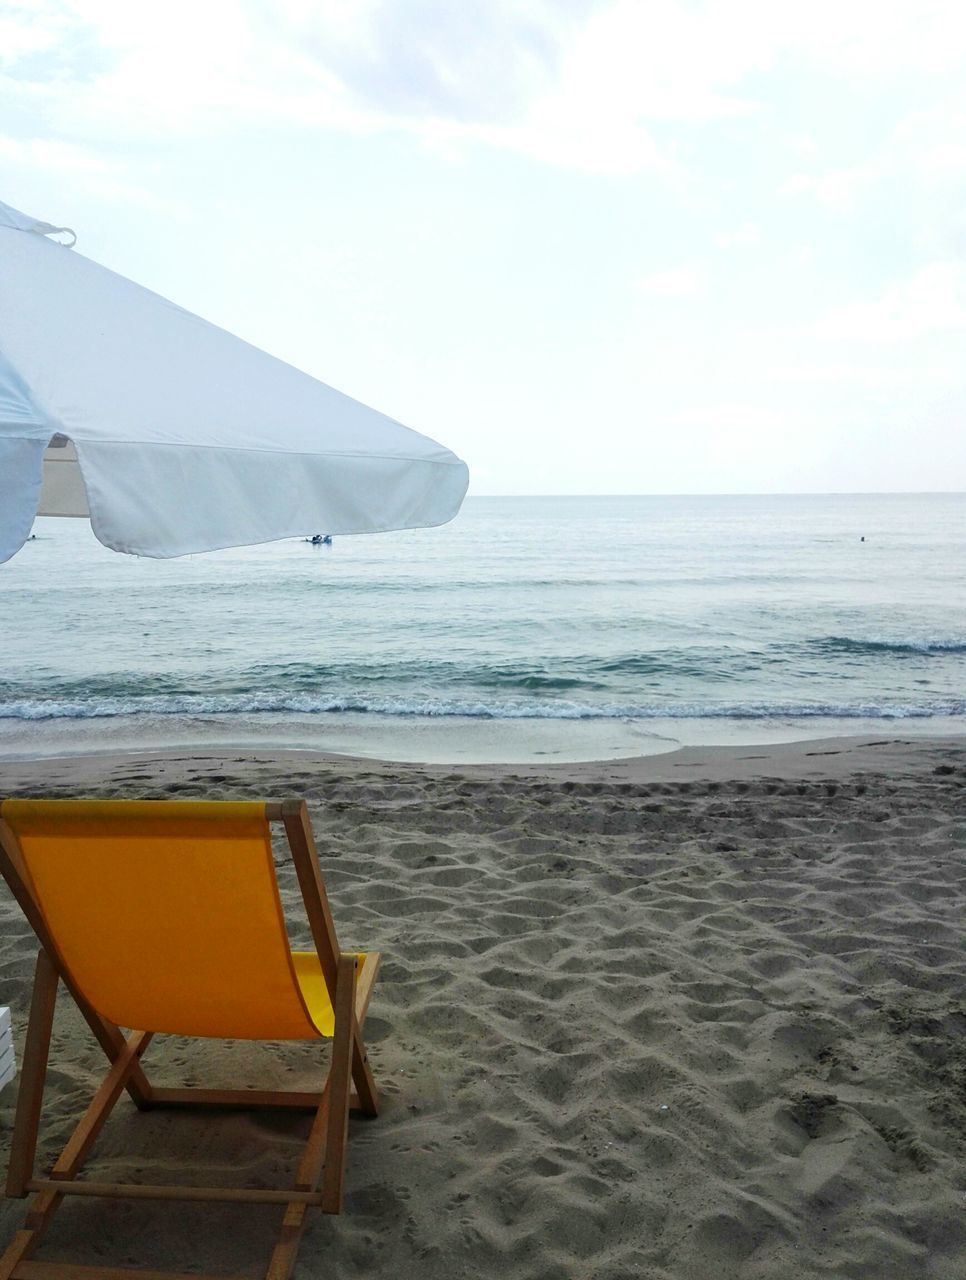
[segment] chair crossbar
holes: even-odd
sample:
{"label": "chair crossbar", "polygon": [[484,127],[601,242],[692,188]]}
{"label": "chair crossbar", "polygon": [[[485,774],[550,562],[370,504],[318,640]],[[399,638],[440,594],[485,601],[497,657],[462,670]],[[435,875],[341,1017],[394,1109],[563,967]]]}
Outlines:
{"label": "chair crossbar", "polygon": [[242,1202],[258,1204],[281,1204],[298,1203],[308,1205],[321,1205],[323,1201],[322,1193],[305,1190],[278,1188],[222,1188],[182,1185],[109,1183],[88,1181],[70,1181],[54,1179],[31,1179],[27,1184],[27,1190],[34,1192],[53,1192],[59,1195],[135,1199]]}
{"label": "chair crossbar", "polygon": [[251,1277],[216,1275],[197,1273],[179,1273],[127,1268],[119,1268],[27,1260],[19,1264],[11,1274],[11,1280],[251,1280]]}
{"label": "chair crossbar", "polygon": [[[202,1110],[243,1110],[278,1109],[316,1111],[321,1104],[323,1092],[277,1091],[262,1091],[251,1089],[227,1090],[196,1087],[180,1087],[174,1088],[153,1086],[150,1098],[144,1109],[195,1108]],[[357,1092],[351,1092],[349,1110],[368,1114]]]}

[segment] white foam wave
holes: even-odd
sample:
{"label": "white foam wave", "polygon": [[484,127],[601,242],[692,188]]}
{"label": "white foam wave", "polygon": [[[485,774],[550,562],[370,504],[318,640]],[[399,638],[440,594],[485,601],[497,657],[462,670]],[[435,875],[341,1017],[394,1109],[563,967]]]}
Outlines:
{"label": "white foam wave", "polygon": [[284,696],[265,693],[229,695],[180,695],[133,697],[104,697],[60,699],[22,698],[0,703],[0,719],[35,721],[62,719],[78,720],[138,716],[225,717],[269,714],[284,715],[317,715],[355,713],[412,718],[554,719],[567,720],[598,719],[725,719],[748,720],[771,719],[894,719],[966,716],[966,700],[950,699],[919,703],[809,703],[805,702],[665,703],[596,706],[560,701],[549,702],[529,700],[498,702],[450,699],[382,699],[358,697],[321,697],[304,694]]}

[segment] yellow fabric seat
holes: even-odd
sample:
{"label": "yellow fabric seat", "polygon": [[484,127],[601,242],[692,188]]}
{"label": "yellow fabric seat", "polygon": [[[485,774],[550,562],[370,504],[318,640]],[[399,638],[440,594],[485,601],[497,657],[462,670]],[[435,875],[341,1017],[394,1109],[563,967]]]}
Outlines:
{"label": "yellow fabric seat", "polygon": [[[297,981],[305,1004],[312,1022],[322,1036],[331,1037],[334,1032],[334,1013],[317,953],[313,952],[293,951],[291,954]],[[367,957],[367,953],[355,953],[357,970],[361,968]]]}
{"label": "yellow fabric seat", "polygon": [[116,1025],[182,1035],[271,1040],[331,1037],[335,1019],[317,953],[290,951],[275,872],[269,824],[261,802],[6,800],[0,814],[16,834],[34,892],[63,961],[94,1008]]}

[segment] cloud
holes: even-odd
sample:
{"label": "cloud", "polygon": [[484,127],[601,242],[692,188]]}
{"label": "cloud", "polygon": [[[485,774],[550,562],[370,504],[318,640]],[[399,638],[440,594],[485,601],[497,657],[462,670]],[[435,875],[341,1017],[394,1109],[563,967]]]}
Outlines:
{"label": "cloud", "polygon": [[636,285],[637,292],[647,297],[681,299],[696,297],[703,292],[705,282],[703,272],[697,264],[687,264],[653,273],[639,280]]}
{"label": "cloud", "polygon": [[960,93],[946,97],[927,108],[922,108],[904,117],[895,128],[895,144],[906,160],[909,167],[928,183],[943,183],[949,179],[958,180],[966,171],[966,94]]}
{"label": "cloud", "polygon": [[[966,49],[966,32],[959,0],[851,0],[847,5],[835,0],[816,0],[809,7],[794,6],[794,13],[786,11],[788,35],[796,34],[789,47],[799,44],[806,57],[818,66],[841,75],[886,78],[941,74],[955,69]],[[775,22],[782,23],[781,12]],[[773,6],[780,11],[786,6]]]}
{"label": "cloud", "polygon": [[62,41],[65,29],[70,27],[69,18],[59,14],[53,6],[7,2],[4,12],[0,12],[0,70],[20,64],[37,55],[57,48]]}
{"label": "cloud", "polygon": [[112,167],[108,160],[100,153],[89,147],[54,139],[40,138],[13,138],[0,135],[0,158],[26,167],[57,170],[63,172],[99,175],[110,173]]}
{"label": "cloud", "polygon": [[871,362],[863,364],[842,361],[829,363],[811,362],[784,365],[772,364],[762,370],[761,377],[771,382],[800,384],[804,387],[813,387],[818,383],[852,385],[875,392],[881,392],[883,388],[896,389],[920,389],[927,386],[934,390],[938,387],[956,387],[961,380],[961,368],[955,363],[939,364],[931,363],[919,364],[908,362]]}
{"label": "cloud", "polygon": [[[162,9],[121,0],[19,0],[0,17],[1,99],[42,116],[51,135],[77,141],[110,138],[143,140],[286,127],[355,133],[404,132],[448,150],[479,145],[521,153],[541,163],[598,174],[674,173],[679,166],[660,128],[714,124],[765,113],[761,77],[773,72],[886,78],[945,73],[966,57],[966,31],[957,2],[929,0],[916,4],[816,0],[806,9],[765,0],[710,0],[699,6],[680,0],[464,0],[254,0],[167,0]],[[792,176],[787,188],[845,208],[870,176],[858,170]],[[960,143],[953,137],[931,157],[935,168],[959,164]]]}
{"label": "cloud", "polygon": [[[162,211],[168,214],[178,214],[184,211],[178,200],[167,194],[161,195],[149,185],[132,181],[132,166],[125,158],[112,156],[90,146],[48,138],[17,138],[0,134],[0,159],[7,168],[45,176],[53,173],[69,175],[72,185],[102,199]],[[27,213],[37,212],[28,208]]]}
{"label": "cloud", "polygon": [[[156,141],[178,135],[286,127],[334,129],[352,133],[409,132],[436,146],[481,145],[520,152],[542,162],[594,172],[635,172],[659,164],[658,150],[627,100],[631,69],[625,65],[621,89],[608,82],[607,47],[570,39],[581,17],[581,7],[476,0],[461,6],[416,4],[411,1],[310,6],[290,0],[276,7],[228,0],[167,0],[162,21],[155,10],[114,0],[48,2],[15,26],[20,38],[10,40],[3,98],[42,116],[53,135],[73,140]],[[87,66],[76,67],[75,52],[87,48]]]}
{"label": "cloud", "polygon": [[713,432],[734,433],[740,432],[753,434],[766,433],[781,429],[794,421],[803,421],[802,415],[796,411],[776,408],[756,403],[734,402],[723,402],[696,406],[687,406],[673,415],[673,422],[680,426],[699,427]]}
{"label": "cloud", "polygon": [[820,203],[834,210],[847,210],[852,208],[861,192],[872,184],[882,173],[878,166],[870,164],[862,166],[819,174],[799,173],[787,179],[780,189],[779,195],[811,195]]}
{"label": "cloud", "polygon": [[624,0],[603,4],[585,0],[470,0],[457,6],[420,0],[358,0],[353,4],[227,0],[168,0],[163,11],[122,0],[37,0],[31,11],[15,10],[5,91],[40,106],[52,131],[67,137],[156,137],[281,124],[360,131],[393,130],[514,150],[551,164],[596,172],[637,173],[662,163],[648,124],[655,120],[712,120],[749,111],[753,106],[732,92],[733,82],[761,61],[762,51],[740,34],[718,3],[704,16],[670,0],[644,6]]}
{"label": "cloud", "polygon": [[670,415],[668,424],[678,438],[690,439],[693,454],[688,467],[689,472],[718,474],[717,482],[711,478],[711,485],[720,489],[722,476],[746,475],[752,482],[736,486],[749,491],[762,484],[757,472],[774,473],[764,484],[769,488],[781,483],[776,472],[811,455],[817,447],[813,419],[808,410],[785,404],[777,406],[737,400],[687,405]]}
{"label": "cloud", "polygon": [[941,96],[932,104],[902,116],[893,122],[861,164],[850,167],[797,173],[787,179],[778,190],[784,196],[810,196],[820,204],[839,212],[850,211],[871,188],[884,182],[902,182],[908,193],[914,185],[933,198],[937,189],[959,183],[966,172],[966,95],[959,91]]}
{"label": "cloud", "polygon": [[[75,139],[157,140],[171,136],[279,127],[320,128],[359,133],[406,132],[437,148],[479,145],[518,152],[544,163],[598,173],[631,173],[661,165],[658,149],[641,121],[640,70],[621,48],[621,28],[596,26],[589,4],[512,3],[508,0],[470,0],[463,5],[367,0],[351,5],[307,4],[294,0],[271,6],[234,0],[167,0],[162,21],[155,10],[115,0],[41,4],[43,39],[20,41],[21,57],[32,47],[46,49],[48,61],[25,61],[18,76],[5,81],[6,94],[41,110],[52,133]],[[52,69],[80,44],[97,51],[94,69]]]}
{"label": "cloud", "polygon": [[756,224],[746,222],[741,226],[732,230],[717,233],[714,238],[717,247],[724,249],[748,246],[758,243],[760,239],[760,230]]}
{"label": "cloud", "polygon": [[891,285],[876,299],[853,302],[830,310],[816,326],[816,335],[827,339],[888,344],[912,341],[928,335],[937,335],[966,329],[966,266],[956,262],[937,262],[925,266],[908,279]]}
{"label": "cloud", "polygon": [[[569,23],[567,7],[530,0],[463,0],[459,5],[421,0],[311,5],[302,0],[284,0],[281,5],[260,6],[278,33],[279,10],[285,26],[281,37],[335,75],[361,109],[403,118],[434,118],[471,124],[514,120],[533,96],[552,80]],[[575,18],[591,4],[571,5]]]}

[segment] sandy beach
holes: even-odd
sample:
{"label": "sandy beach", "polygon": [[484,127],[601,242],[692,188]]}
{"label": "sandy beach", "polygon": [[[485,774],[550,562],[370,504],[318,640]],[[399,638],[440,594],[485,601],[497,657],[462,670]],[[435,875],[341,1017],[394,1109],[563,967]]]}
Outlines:
{"label": "sandy beach", "polygon": [[[694,748],[648,758],[553,766],[417,766],[289,752],[88,756],[0,764],[0,794],[308,799],[342,945],[381,949],[385,959],[366,1030],[384,1109],[377,1121],[352,1121],[344,1215],[311,1220],[295,1276],[390,1276],[404,1280],[507,1276],[515,1280],[961,1280],[966,1274],[966,962],[962,946],[966,869],[966,740],[886,736],[750,748]],[[41,1257],[258,1276],[269,1255],[278,1210],[80,1201],[59,1212]],[[138,1112],[123,1098],[95,1150],[89,1170],[105,1180],[283,1182],[307,1122],[258,1114],[212,1119]],[[317,1070],[310,1045],[194,1044],[159,1036],[144,1063],[158,1080],[312,1088]],[[55,1154],[100,1076],[101,1056],[62,993],[52,1053],[43,1157]],[[22,1048],[35,944],[7,890],[0,892],[0,1003],[11,1005],[18,1054]],[[0,1245],[22,1224],[24,1202],[1,1202]],[[0,1093],[0,1150],[5,1158],[16,1089]]]}

